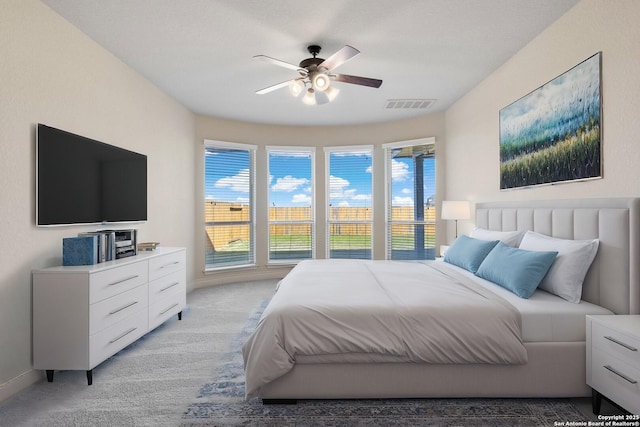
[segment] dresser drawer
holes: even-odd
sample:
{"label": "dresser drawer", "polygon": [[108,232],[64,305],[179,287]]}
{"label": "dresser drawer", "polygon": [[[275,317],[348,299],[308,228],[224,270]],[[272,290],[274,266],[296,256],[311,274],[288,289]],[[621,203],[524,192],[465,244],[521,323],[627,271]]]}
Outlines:
{"label": "dresser drawer", "polygon": [[168,319],[172,316],[177,314],[186,307],[186,294],[184,290],[175,289],[161,299],[149,306],[149,330],[153,329]]}
{"label": "dresser drawer", "polygon": [[89,333],[93,334],[111,326],[138,311],[147,309],[148,303],[148,295],[147,286],[141,284],[140,286],[94,304],[90,306],[90,329]]}
{"label": "dresser drawer", "polygon": [[141,310],[115,324],[110,327],[90,336],[90,365],[91,369],[109,357],[139,338],[147,332],[148,322],[148,314],[146,310]]}
{"label": "dresser drawer", "polygon": [[179,291],[186,294],[185,271],[180,270],[155,280],[149,283],[149,305],[153,304],[167,295],[174,292]]}
{"label": "dresser drawer", "polygon": [[134,288],[140,285],[148,282],[148,262],[142,261],[113,268],[95,273],[90,276],[90,304],[94,303]]}
{"label": "dresser drawer", "polygon": [[600,323],[594,322],[592,326],[592,345],[594,349],[599,349],[619,359],[635,366],[640,366],[640,339],[627,335]]}
{"label": "dresser drawer", "polygon": [[149,281],[153,281],[159,278],[179,270],[186,270],[186,254],[184,250],[175,252],[155,257],[149,259]]}
{"label": "dresser drawer", "polygon": [[633,365],[612,356],[603,350],[598,348],[593,350],[591,371],[592,379],[592,385],[598,392],[611,399],[624,408],[632,413],[640,414],[640,370],[637,364]]}

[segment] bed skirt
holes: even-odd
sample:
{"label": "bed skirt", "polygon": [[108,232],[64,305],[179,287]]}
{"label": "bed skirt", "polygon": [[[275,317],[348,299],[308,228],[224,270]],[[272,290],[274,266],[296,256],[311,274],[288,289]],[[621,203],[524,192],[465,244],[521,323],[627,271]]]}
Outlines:
{"label": "bed skirt", "polygon": [[261,399],[294,399],[402,398],[513,397],[583,397],[591,395],[591,390],[586,384],[585,342],[547,343],[525,343],[529,359],[526,365],[435,365],[416,363],[298,364],[287,374],[262,387],[260,394]]}

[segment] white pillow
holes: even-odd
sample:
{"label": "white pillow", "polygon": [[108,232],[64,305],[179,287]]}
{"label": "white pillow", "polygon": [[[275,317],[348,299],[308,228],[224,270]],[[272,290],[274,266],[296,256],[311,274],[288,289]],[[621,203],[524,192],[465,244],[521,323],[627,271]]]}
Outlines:
{"label": "white pillow", "polygon": [[505,244],[512,247],[517,248],[524,234],[524,231],[494,231],[475,227],[471,234],[471,237],[482,240],[488,240],[492,241],[497,240],[501,241]]}
{"label": "white pillow", "polygon": [[528,231],[524,236],[520,245],[521,249],[540,251],[558,251],[557,258],[538,287],[573,303],[579,303],[581,299],[582,285],[587,272],[596,255],[599,244],[599,239],[585,240],[572,240],[555,238],[534,232]]}

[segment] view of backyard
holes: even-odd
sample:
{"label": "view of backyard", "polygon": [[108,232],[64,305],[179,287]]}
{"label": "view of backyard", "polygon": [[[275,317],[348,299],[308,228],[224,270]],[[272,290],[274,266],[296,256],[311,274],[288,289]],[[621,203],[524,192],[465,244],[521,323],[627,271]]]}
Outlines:
{"label": "view of backyard", "polygon": [[[206,227],[207,241],[207,262],[235,264],[244,261],[249,262],[251,255],[251,245],[248,207],[246,205],[223,202],[206,201],[205,219],[208,224],[219,224]],[[271,223],[269,234],[269,253],[271,261],[281,261],[311,258],[313,245],[311,234],[311,225],[302,222],[310,217],[310,208],[281,208],[273,207],[269,209],[271,222],[276,218],[284,223]],[[435,206],[426,206],[424,212],[426,224],[422,225],[410,224],[397,224],[393,226],[390,239],[391,251],[396,254],[393,259],[433,259],[435,252]],[[370,224],[350,223],[346,222],[330,225],[329,242],[330,258],[348,258],[371,259],[372,236]],[[331,208],[331,215],[335,218],[364,218],[368,215],[364,208],[344,207]],[[413,208],[406,206],[392,208],[394,219],[413,220]],[[415,236],[417,232],[424,235],[424,248],[416,248]],[[420,256],[416,256],[416,251],[421,251]],[[220,225],[234,223],[234,225]]]}
{"label": "view of backyard", "polygon": [[[253,264],[266,252],[268,263],[290,263],[312,258],[337,258],[372,259],[374,246],[373,241],[373,147],[369,145],[325,148],[325,160],[327,192],[326,196],[327,210],[321,230],[328,232],[326,236],[316,235],[315,189],[315,150],[311,147],[267,147],[268,219],[260,225],[255,224],[255,147],[234,143],[214,142],[207,146],[205,154],[205,199],[206,269],[223,268]],[[410,142],[394,143],[384,148],[389,173],[385,175],[389,186],[387,227],[376,228],[376,233],[384,233],[386,239],[385,254],[375,252],[375,257],[397,260],[416,260],[433,259],[435,255],[435,143],[426,140],[421,143]],[[267,248],[263,247],[263,234],[267,234]],[[260,247],[256,247],[255,237],[260,236]]]}

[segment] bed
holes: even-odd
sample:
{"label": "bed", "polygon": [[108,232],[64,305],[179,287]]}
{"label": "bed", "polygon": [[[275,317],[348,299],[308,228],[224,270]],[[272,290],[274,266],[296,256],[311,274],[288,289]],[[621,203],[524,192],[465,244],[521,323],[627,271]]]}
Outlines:
{"label": "bed", "polygon": [[[253,335],[244,347],[247,398],[258,396],[266,403],[307,399],[352,398],[487,397],[568,397],[589,396],[591,392],[585,382],[585,314],[640,314],[640,198],[617,198],[550,201],[499,202],[477,203],[476,208],[476,226],[484,230],[500,232],[529,231],[557,238],[575,240],[598,239],[597,253],[584,279],[579,303],[573,303],[540,289],[525,299],[466,270],[440,261],[405,263],[389,261],[368,261],[358,262],[323,260],[300,263],[282,282]],[[403,300],[398,287],[415,289],[416,277],[422,278],[428,269],[431,275],[450,276],[464,288],[463,300],[477,299],[480,306],[471,310],[517,312],[515,318],[510,318],[498,334],[507,336],[517,328],[518,335],[505,351],[490,352],[492,346],[481,348],[474,342],[454,342],[453,350],[433,351],[432,345],[417,349],[403,341],[400,345],[411,348],[410,353],[396,351],[388,337],[377,344],[376,339],[352,341],[347,349],[315,351],[313,341],[293,342],[284,352],[273,343],[274,329],[281,320],[268,322],[269,313],[281,313],[278,293],[293,295],[299,305],[291,309],[314,314],[306,321],[318,327],[314,329],[299,328],[298,336],[317,335],[331,347],[336,345],[335,340],[326,336],[320,319],[328,316],[316,309],[324,305],[321,287],[305,302],[310,286],[295,286],[295,282],[313,279],[311,283],[335,283],[346,278],[346,284],[341,284],[344,298],[359,301],[358,295],[367,294],[361,305],[370,311],[378,305],[377,299]],[[416,318],[418,310],[407,310],[410,320],[391,318],[389,312],[368,313],[370,319],[380,320],[373,329],[381,329],[394,322],[421,338],[415,324],[434,320]],[[379,295],[359,287],[364,273],[370,275],[373,288],[380,288]],[[464,319],[463,324],[477,326],[459,311],[446,322]],[[359,338],[369,334],[363,329],[351,325],[345,328]],[[488,294],[495,295],[496,303],[492,309],[484,307]],[[401,302],[404,308],[420,298],[412,296]],[[397,286],[399,276],[405,275],[407,281]],[[438,293],[435,298],[449,299],[448,294]],[[494,359],[505,353],[510,356],[502,361]],[[291,324],[305,324],[302,317]],[[341,318],[332,318],[331,323],[342,322]],[[479,322],[475,332],[485,329]],[[445,331],[452,327],[447,323],[442,326]],[[295,336],[290,327],[287,331],[288,336]],[[451,334],[457,337],[464,327]],[[257,336],[260,329],[266,330],[261,337]]]}

